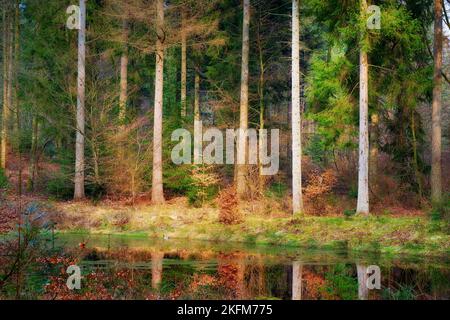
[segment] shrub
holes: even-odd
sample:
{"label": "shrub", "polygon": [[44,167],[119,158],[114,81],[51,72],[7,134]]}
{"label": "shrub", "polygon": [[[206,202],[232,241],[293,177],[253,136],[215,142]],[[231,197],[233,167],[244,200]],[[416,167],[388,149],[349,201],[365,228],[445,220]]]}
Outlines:
{"label": "shrub", "polygon": [[218,189],[217,185],[219,182],[219,178],[215,171],[214,166],[202,165],[200,166],[193,166],[191,173],[192,182],[189,187],[188,194],[189,201],[192,205],[201,207],[205,202],[210,200],[214,198],[217,194]]}
{"label": "shrub", "polygon": [[308,206],[310,213],[315,214],[321,215],[326,213],[326,197],[333,189],[337,182],[336,174],[333,170],[329,169],[321,173],[318,169],[311,173],[308,185],[307,186],[304,191],[305,198],[305,202]]}
{"label": "shrub", "polygon": [[283,198],[286,193],[288,189],[287,185],[285,183],[281,182],[273,182],[275,183],[271,184],[266,192],[266,196],[270,198]]}
{"label": "shrub", "polygon": [[64,174],[60,172],[56,172],[49,175],[46,179],[46,184],[45,189],[46,193],[59,199],[67,200],[73,198],[74,187],[73,183],[69,176]]}
{"label": "shrub", "polygon": [[0,169],[0,189],[6,189],[8,186],[8,180],[5,173],[4,169]]}
{"label": "shrub", "polygon": [[234,187],[230,187],[223,190],[219,193],[218,200],[217,199],[220,210],[219,213],[219,222],[228,225],[237,224],[241,222],[242,218],[238,209],[238,197],[236,191]]}

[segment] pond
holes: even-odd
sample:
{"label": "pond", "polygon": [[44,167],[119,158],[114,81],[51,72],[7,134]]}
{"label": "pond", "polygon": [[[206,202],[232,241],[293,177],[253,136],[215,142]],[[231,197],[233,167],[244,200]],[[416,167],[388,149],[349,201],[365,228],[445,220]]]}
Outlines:
{"label": "pond", "polygon": [[[41,241],[45,244],[34,254],[28,253],[28,259],[14,276],[16,280],[0,283],[0,299],[194,299],[257,299],[310,300],[325,299],[342,300],[365,299],[448,299],[450,295],[450,262],[445,259],[423,259],[416,257],[385,256],[377,254],[356,254],[352,252],[305,249],[290,247],[260,246],[231,243],[200,242],[187,240],[159,240],[135,237],[101,235],[61,234],[55,237],[47,236]],[[80,289],[69,290],[67,286],[69,275],[66,271],[70,265],[78,266],[81,273]],[[7,274],[5,263],[2,267],[3,274]],[[15,259],[10,255],[9,263]]]}

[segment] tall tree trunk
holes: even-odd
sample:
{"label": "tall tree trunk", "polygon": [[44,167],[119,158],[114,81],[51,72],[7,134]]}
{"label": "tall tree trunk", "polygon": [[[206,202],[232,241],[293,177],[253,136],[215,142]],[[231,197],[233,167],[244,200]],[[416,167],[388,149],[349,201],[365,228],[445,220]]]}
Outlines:
{"label": "tall tree trunk", "polygon": [[198,72],[196,72],[195,75],[195,82],[194,105],[194,120],[197,121],[201,121],[200,99],[200,76]]}
{"label": "tall tree trunk", "polygon": [[[360,72],[359,123],[359,156],[358,179],[358,189],[357,212],[358,214],[369,215],[369,189],[368,185],[369,181],[369,144],[368,121],[368,72],[369,68],[368,63],[368,55],[365,49],[361,46],[360,53]],[[361,0],[361,16],[364,16],[367,10],[367,0]]]}
{"label": "tall tree trunk", "polygon": [[292,170],[293,214],[297,214],[303,212],[302,185],[302,172],[301,168],[302,152],[301,129],[300,87],[300,32],[299,9],[299,0],[293,0],[292,3],[292,113],[291,120],[292,118]]}
{"label": "tall tree trunk", "polygon": [[247,188],[247,167],[246,163],[247,155],[247,141],[246,136],[244,133],[248,127],[248,92],[249,70],[249,36],[250,14],[250,0],[243,0],[243,23],[242,46],[241,84],[240,103],[240,133],[238,139],[238,146],[237,151],[239,160],[239,154],[246,155],[243,159],[245,163],[237,163],[237,172],[236,170],[237,177],[236,181],[237,185],[237,193],[240,198],[244,198]]}
{"label": "tall tree trunk", "polygon": [[33,116],[32,125],[32,143],[31,147],[30,164],[30,175],[29,186],[30,190],[34,191],[36,181],[38,164],[37,161],[37,152],[38,136],[39,124],[36,115]]}
{"label": "tall tree trunk", "polygon": [[20,10],[19,6],[21,1],[17,0],[15,4],[15,35],[14,58],[14,74],[15,72],[14,81],[14,97],[16,117],[16,128],[17,142],[18,164],[18,196],[22,195],[22,156],[20,148],[21,138],[21,121],[20,117],[19,90],[19,80],[20,48]]}
{"label": "tall tree trunk", "polygon": [[156,45],[156,69],[155,90],[154,113],[154,126],[153,149],[153,164],[152,187],[152,202],[155,204],[162,204],[165,202],[163,190],[162,161],[162,123],[163,101],[164,61],[164,39],[165,35],[164,30],[164,0],[156,0],[157,22],[157,35],[158,37]]}
{"label": "tall tree trunk", "polygon": [[302,300],[302,265],[300,262],[296,261],[297,262],[293,262],[292,283],[292,300]]}
{"label": "tall tree trunk", "polygon": [[76,127],[76,145],[75,168],[75,181],[74,199],[79,200],[85,198],[85,157],[84,153],[85,145],[85,57],[86,15],[86,5],[85,0],[80,0],[79,4],[80,6],[80,27],[78,35],[78,68],[77,91],[77,104]]}
{"label": "tall tree trunk", "polygon": [[[261,27],[262,21],[261,12],[261,8],[259,8],[258,15],[258,26],[257,41],[259,57],[259,80],[258,85],[259,107],[259,129],[264,131],[265,127],[265,102],[264,97],[265,89],[264,91],[265,79],[265,66],[263,54],[263,48],[261,38]],[[265,186],[265,177],[263,174],[263,166],[261,157],[258,157],[259,161],[258,163],[259,179],[259,191],[262,196]],[[267,143],[266,136],[259,134],[259,150],[262,150],[264,145]]]}
{"label": "tall tree trunk", "polygon": [[202,141],[202,127],[201,123],[200,96],[200,75],[197,69],[195,73],[194,88],[194,135],[195,133],[194,142],[194,164],[202,164],[202,152],[203,148]]}
{"label": "tall tree trunk", "polygon": [[119,108],[119,120],[120,124],[123,124],[125,120],[128,95],[128,60],[129,62],[128,53],[128,36],[129,32],[128,21],[126,17],[123,21],[123,30],[122,28],[123,36],[122,34],[123,40],[123,52],[121,56],[120,71],[120,85]]}
{"label": "tall tree trunk", "polygon": [[186,13],[183,9],[182,14],[182,19],[181,42],[181,113],[182,117],[186,117],[187,113],[187,47],[186,24]]}
{"label": "tall tree trunk", "polygon": [[441,151],[442,145],[441,138],[441,119],[442,97],[442,66],[443,58],[442,54],[443,46],[442,11],[443,11],[442,0],[435,0],[434,8],[435,12],[434,39],[434,85],[433,92],[432,115],[432,157],[431,182],[431,198],[433,203],[440,203],[442,199],[442,192]]}
{"label": "tall tree trunk", "polygon": [[8,13],[9,7],[8,3],[5,0],[2,5],[3,5],[3,13],[2,17],[3,25],[3,100],[2,117],[1,140],[0,165],[2,169],[6,169],[7,153],[7,143],[9,111],[10,106],[9,105],[8,95],[9,81],[8,76],[9,72],[8,68],[9,64],[8,60],[10,59],[8,52],[10,37],[9,22],[10,18],[10,14]]}

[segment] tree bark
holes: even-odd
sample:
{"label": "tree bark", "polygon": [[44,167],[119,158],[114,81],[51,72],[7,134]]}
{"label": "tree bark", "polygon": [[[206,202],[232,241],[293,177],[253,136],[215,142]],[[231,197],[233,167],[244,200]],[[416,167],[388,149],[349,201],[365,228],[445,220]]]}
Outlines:
{"label": "tree bark", "polygon": [[184,10],[182,12],[182,19],[181,42],[181,113],[182,117],[186,117],[187,113],[187,47],[186,24],[186,14]]}
{"label": "tree bark", "polygon": [[80,6],[80,27],[78,35],[78,70],[77,93],[77,104],[76,127],[76,145],[75,168],[75,176],[74,183],[75,181],[74,199],[79,200],[85,198],[85,157],[84,153],[85,143],[85,53],[86,21],[86,5],[85,0],[80,0],[79,4]]}
{"label": "tree bark", "polygon": [[372,114],[371,117],[371,122],[370,145],[370,161],[369,165],[370,171],[370,175],[369,177],[372,182],[376,181],[378,170],[378,157],[379,153],[378,146],[378,140],[379,134],[378,130],[379,122],[379,118],[377,114]]}
{"label": "tree bark", "polygon": [[18,164],[18,195],[21,196],[22,194],[22,156],[20,147],[21,141],[21,121],[20,116],[19,91],[19,80],[20,46],[20,7],[19,9],[20,1],[18,0],[15,3],[15,35],[14,58],[14,98],[16,117],[16,128],[17,142]]}
{"label": "tree bark", "polygon": [[7,153],[7,138],[8,132],[9,106],[8,94],[9,82],[8,76],[9,72],[8,68],[9,64],[8,60],[10,59],[7,48],[9,48],[10,35],[9,31],[9,25],[10,15],[6,13],[9,9],[7,2],[3,2],[3,13],[2,17],[3,25],[3,87],[3,100],[2,117],[1,140],[0,165],[2,169],[6,169]]}
{"label": "tree bark", "polygon": [[29,188],[34,192],[37,174],[37,169],[38,165],[37,160],[37,155],[38,133],[39,128],[38,130],[39,125],[38,120],[36,116],[33,116],[32,125],[32,143],[31,147],[30,166],[30,173]]}
{"label": "tree bark", "polygon": [[[265,127],[265,102],[264,97],[265,89],[264,91],[265,81],[265,65],[263,55],[263,47],[261,39],[261,26],[262,22],[261,11],[260,7],[258,14],[258,26],[257,41],[259,57],[259,80],[258,84],[259,106],[259,129],[264,131]],[[260,157],[258,157],[259,161],[258,163],[259,181],[258,183],[259,187],[259,191],[261,195],[264,193],[265,183],[265,177],[263,174],[263,165]],[[265,136],[260,134],[259,139],[259,150],[262,150],[264,145],[266,145],[267,141]]]}
{"label": "tree bark", "polygon": [[[243,0],[243,23],[242,46],[241,82],[240,105],[240,133],[238,139],[238,145],[237,152],[240,154],[247,154],[247,140],[245,134],[242,134],[248,129],[248,92],[249,70],[249,36],[250,14],[250,0]],[[247,190],[247,164],[237,162],[237,172],[236,170],[237,177],[236,181],[237,185],[237,193],[239,198],[244,198]],[[246,162],[247,156],[243,158]]]}
{"label": "tree bark", "polygon": [[196,72],[195,75],[195,84],[194,103],[194,120],[197,121],[201,121],[200,101],[200,76],[198,72]]}
{"label": "tree bark", "polygon": [[434,39],[434,79],[432,111],[432,157],[431,180],[431,198],[433,203],[440,203],[442,200],[442,171],[441,157],[442,149],[441,122],[442,96],[442,66],[443,58],[442,54],[443,46],[443,41],[442,14],[443,8],[441,0],[435,0],[434,8],[435,12]]}
{"label": "tree bark", "polygon": [[157,37],[158,37],[156,45],[156,69],[155,90],[154,113],[154,126],[153,149],[153,164],[152,187],[152,202],[155,204],[162,204],[165,202],[163,190],[162,161],[162,123],[163,101],[164,61],[164,40],[165,36],[164,27],[164,0],[156,0],[157,24]]}
{"label": "tree bark", "polygon": [[292,3],[292,113],[291,119],[292,121],[292,170],[293,214],[297,214],[303,212],[302,185],[302,173],[301,166],[302,152],[301,129],[300,87],[300,33],[299,10],[299,0],[293,0]]}
{"label": "tree bark", "polygon": [[126,17],[123,21],[123,40],[124,44],[123,48],[123,52],[121,56],[120,73],[120,86],[119,109],[119,121],[121,125],[125,122],[128,93],[127,95],[128,89],[128,60],[129,62],[128,54],[128,36],[129,32],[128,21]]}
{"label": "tree bark", "polygon": [[[368,185],[369,181],[369,144],[368,121],[368,72],[369,68],[368,63],[368,55],[365,48],[361,46],[360,53],[360,75],[359,120],[359,156],[358,179],[358,191],[357,210],[357,214],[369,215],[369,189]],[[367,4],[366,0],[361,0],[361,15],[364,16],[367,9]]]}

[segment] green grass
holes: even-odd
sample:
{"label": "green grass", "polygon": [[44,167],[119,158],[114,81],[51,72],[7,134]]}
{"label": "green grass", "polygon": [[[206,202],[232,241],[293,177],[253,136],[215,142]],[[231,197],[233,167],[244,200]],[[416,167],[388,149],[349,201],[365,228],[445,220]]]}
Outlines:
{"label": "green grass", "polygon": [[[97,221],[91,226],[64,226],[64,222],[58,224],[60,229],[70,231],[82,229],[94,234],[114,234],[179,239],[205,240],[221,242],[238,242],[252,244],[261,244],[341,250],[348,250],[388,254],[410,254],[424,256],[448,256],[450,251],[450,236],[445,221],[438,221],[425,217],[394,217],[386,215],[381,216],[319,217],[303,216],[299,217],[271,218],[255,215],[246,216],[242,224],[229,226],[217,222],[217,208],[180,208],[176,205],[159,207],[145,207],[132,209],[125,207],[117,208],[84,205],[83,209],[73,205],[59,209],[76,221],[81,221],[83,217],[89,217],[89,221]],[[130,216],[130,221],[126,226],[116,227],[110,218],[119,212]]]}

